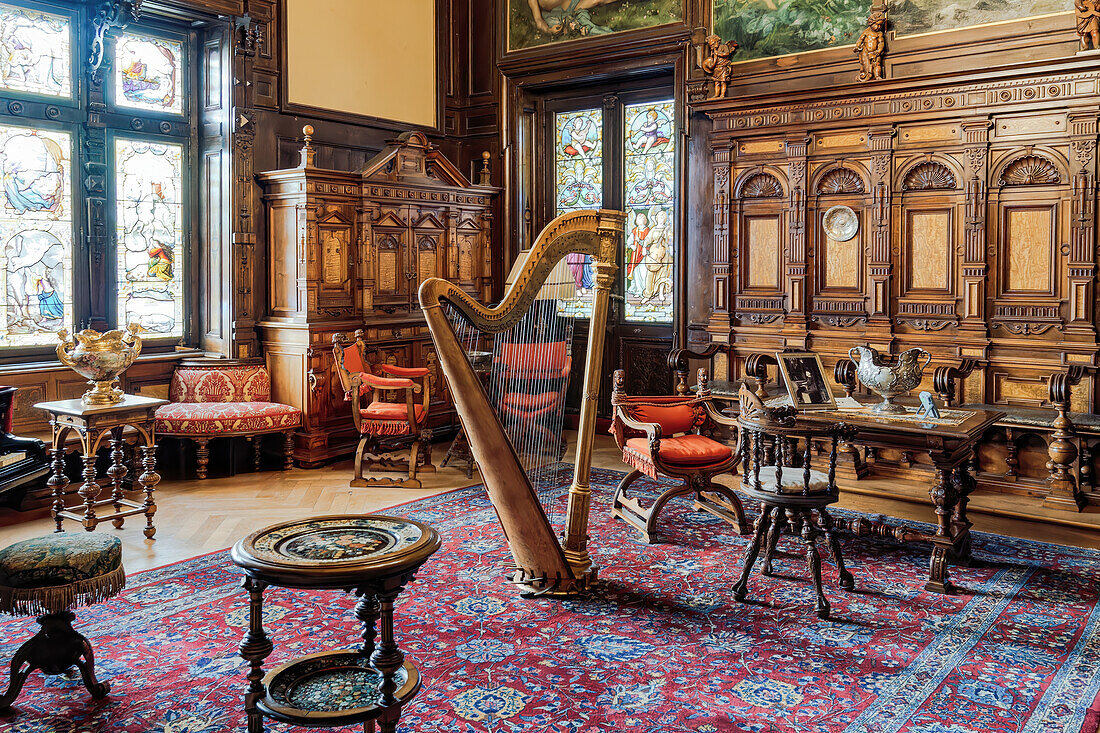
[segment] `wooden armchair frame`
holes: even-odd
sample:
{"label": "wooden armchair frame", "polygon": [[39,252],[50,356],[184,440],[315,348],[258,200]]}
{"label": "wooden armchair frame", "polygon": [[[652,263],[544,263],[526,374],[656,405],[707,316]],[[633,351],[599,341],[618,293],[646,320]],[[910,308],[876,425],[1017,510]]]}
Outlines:
{"label": "wooden armchair frame", "polygon": [[[706,387],[707,369],[699,369],[700,391],[694,396],[666,396],[654,397],[630,396],[625,393],[625,373],[618,369],[614,374],[612,433],[620,450],[627,454],[627,431],[642,433],[647,438],[651,465],[648,471],[636,467],[619,483],[613,499],[612,513],[640,531],[643,540],[648,543],[656,542],[656,525],[661,510],[672,498],[695,493],[694,508],[711,513],[732,525],[742,534],[748,531],[741,501],[732,489],[713,482],[713,477],[723,473],[735,473],[740,457],[740,446],[734,448],[728,458],[718,463],[695,466],[671,464],[662,458],[662,442],[677,435],[664,435],[661,424],[637,420],[629,413],[632,407],[655,406],[659,407],[690,406],[695,413],[690,432],[699,435],[701,430],[719,426],[736,429],[738,421],[723,416],[712,406],[710,392]],[[682,479],[683,484],[668,488],[647,508],[643,508],[637,498],[628,496],[627,489],[643,474],[655,480],[662,476]]]}
{"label": "wooden armchair frame", "polygon": [[[379,351],[366,346],[363,330],[357,330],[352,341],[341,333],[333,334],[333,354],[335,367],[345,394],[345,400],[351,403],[353,423],[360,436],[355,458],[355,474],[350,487],[389,486],[420,488],[421,484],[417,472],[433,472],[435,468],[431,461],[431,429],[426,427],[430,404],[430,378],[427,369],[402,367],[368,361],[368,355]],[[401,390],[404,394],[404,414],[394,410],[383,419],[364,417],[364,412],[379,404],[402,404],[385,402],[379,393]],[[407,477],[403,479],[364,477],[364,470],[407,471]],[[346,350],[353,346],[358,352],[362,369],[356,372],[346,364]],[[392,458],[392,452],[406,448],[410,451],[408,457],[402,459]],[[375,367],[384,374],[379,376],[372,371]]]}

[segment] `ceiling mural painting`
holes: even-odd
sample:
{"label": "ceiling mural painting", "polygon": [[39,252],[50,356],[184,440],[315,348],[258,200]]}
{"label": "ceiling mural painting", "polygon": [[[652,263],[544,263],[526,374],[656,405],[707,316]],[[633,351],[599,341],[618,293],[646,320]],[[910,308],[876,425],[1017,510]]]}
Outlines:
{"label": "ceiling mural painting", "polygon": [[653,27],[681,21],[684,17],[682,0],[508,0],[508,48],[512,51],[567,41]]}

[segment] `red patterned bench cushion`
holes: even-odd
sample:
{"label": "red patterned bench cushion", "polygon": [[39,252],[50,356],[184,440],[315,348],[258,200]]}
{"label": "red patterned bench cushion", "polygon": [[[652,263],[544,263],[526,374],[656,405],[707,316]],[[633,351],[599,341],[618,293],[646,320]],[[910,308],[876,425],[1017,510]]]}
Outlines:
{"label": "red patterned bench cushion", "polygon": [[299,426],[301,422],[301,411],[296,407],[270,402],[247,401],[243,402],[179,402],[162,406],[156,410],[156,431],[163,435],[209,435],[216,438],[218,434],[243,433],[288,430]]}
{"label": "red patterned bench cushion", "polygon": [[169,398],[172,402],[189,403],[228,403],[271,402],[271,384],[269,375],[264,365],[224,366],[181,366],[176,369],[171,380]]}

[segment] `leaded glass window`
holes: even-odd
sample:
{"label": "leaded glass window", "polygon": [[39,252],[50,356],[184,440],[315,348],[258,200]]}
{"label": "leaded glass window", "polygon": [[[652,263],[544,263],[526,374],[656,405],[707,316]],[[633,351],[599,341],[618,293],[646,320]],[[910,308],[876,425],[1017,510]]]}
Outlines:
{"label": "leaded glass window", "polygon": [[673,270],[675,253],[674,210],[675,163],[674,108],[670,100],[625,106],[624,113],[625,210],[627,218],[623,264],[625,307],[625,319],[632,321],[671,322],[673,318]]}
{"label": "leaded glass window", "polygon": [[72,38],[71,25],[67,17],[0,3],[0,89],[67,98],[72,98]]}
{"label": "leaded glass window", "polygon": [[183,112],[182,87],[183,82],[182,65],[182,46],[179,42],[146,35],[122,33],[115,43],[114,74],[114,103],[120,107],[178,114]]}
{"label": "leaded glass window", "polygon": [[115,142],[117,252],[118,264],[117,276],[118,288],[117,314],[119,323],[139,323],[151,337],[177,337],[183,334],[183,306],[182,259],[183,227],[182,217],[183,145],[118,138]]}
{"label": "leaded glass window", "polygon": [[57,342],[56,332],[62,328],[70,328],[73,322],[72,273],[73,213],[71,172],[72,140],[68,133],[39,128],[0,126],[0,173],[3,183],[3,208],[0,214],[0,274],[3,296],[0,324],[0,346],[26,346],[49,345]]}
{"label": "leaded glass window", "polygon": [[[602,110],[598,108],[555,115],[555,210],[558,215],[570,211],[601,208],[602,202],[603,171]],[[576,285],[578,295],[575,299],[559,300],[559,313],[563,315],[589,317],[591,310],[591,291],[594,285],[594,274],[591,259],[588,255],[568,254],[567,263]]]}

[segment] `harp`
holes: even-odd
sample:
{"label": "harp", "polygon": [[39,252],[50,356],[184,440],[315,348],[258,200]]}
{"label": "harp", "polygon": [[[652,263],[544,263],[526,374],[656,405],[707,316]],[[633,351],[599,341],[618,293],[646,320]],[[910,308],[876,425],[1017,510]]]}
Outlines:
{"label": "harp", "polygon": [[[481,305],[455,284],[436,278],[423,281],[418,297],[458,414],[514,558],[510,579],[526,594],[569,594],[583,590],[595,580],[597,572],[587,550],[587,532],[590,504],[589,479],[610,291],[618,268],[617,259],[624,230],[625,214],[614,210],[568,212],[549,222],[527,254],[518,261],[503,299],[495,306]],[[547,453],[534,444],[553,436],[553,423],[534,435],[519,435],[514,424],[502,421],[501,404],[516,394],[500,383],[510,361],[527,359],[532,368],[538,368],[537,389],[560,389],[563,403],[566,378],[552,385],[545,373],[557,371],[556,348],[574,320],[557,312],[560,294],[555,287],[576,267],[579,257],[586,269],[586,289],[591,295],[591,320],[585,361],[575,463],[558,536],[543,504],[549,500],[537,485],[546,481],[547,467],[560,456],[555,447]],[[488,383],[478,376],[467,353],[472,347],[471,328],[481,349],[491,344],[493,365]],[[521,393],[531,403],[544,399],[537,390]]]}

